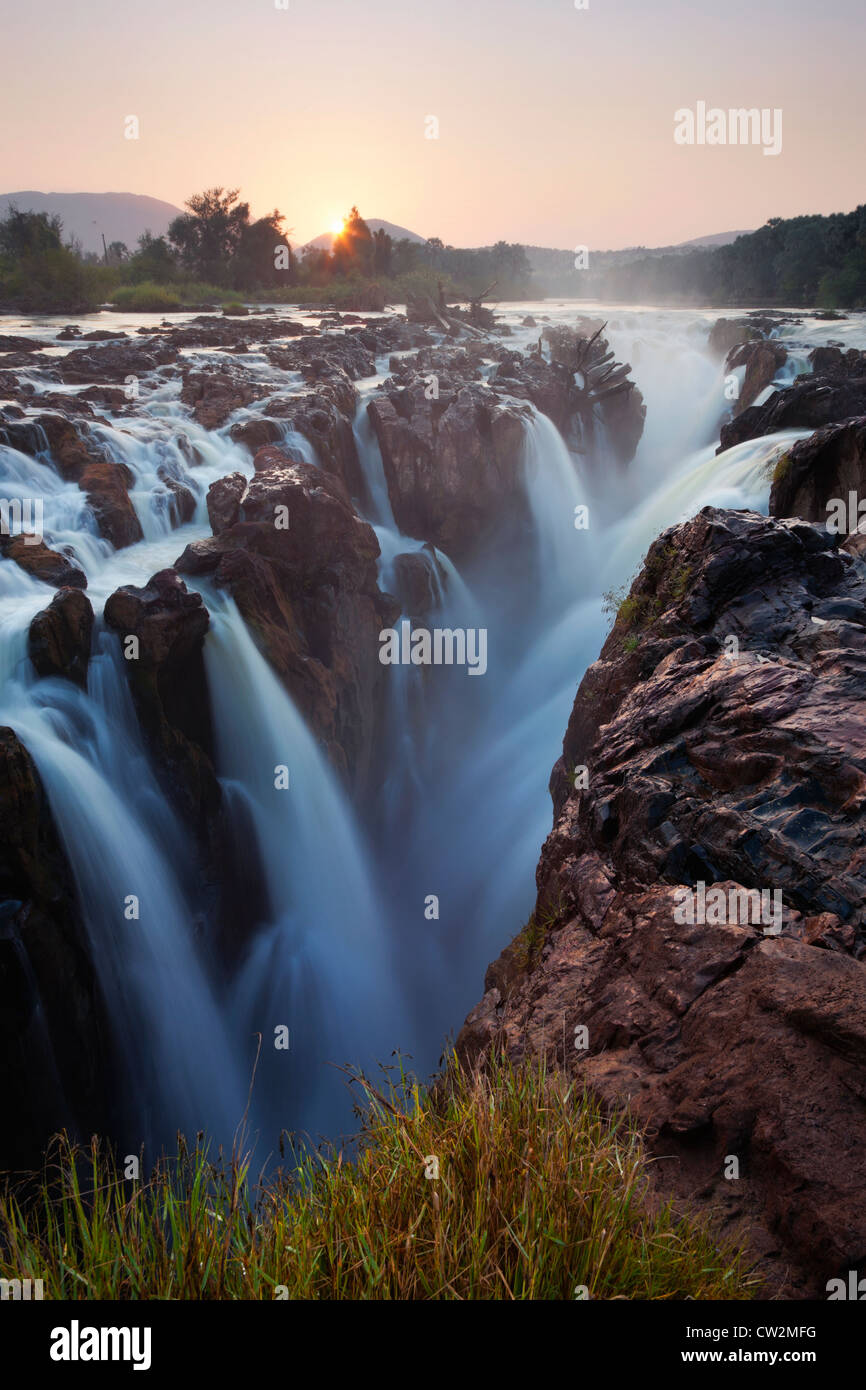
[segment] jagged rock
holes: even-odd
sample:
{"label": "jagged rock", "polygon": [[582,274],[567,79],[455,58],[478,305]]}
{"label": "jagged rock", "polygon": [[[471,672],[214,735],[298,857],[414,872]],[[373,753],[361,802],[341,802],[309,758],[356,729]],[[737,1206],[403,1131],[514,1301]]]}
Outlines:
{"label": "jagged rock", "polygon": [[234,475],[210,490],[209,503],[218,535],[189,545],[175,566],[182,573],[204,573],[232,594],[261,648],[340,771],[348,773],[356,787],[364,788],[374,766],[374,754],[380,735],[383,683],[388,673],[378,660],[378,633],[396,618],[399,606],[377,588],[378,541],[371,527],[356,515],[339,479],[313,466],[292,460],[284,451],[272,446],[259,451],[254,461],[255,476],[241,493],[242,475]]}
{"label": "jagged rock", "polygon": [[235,525],[240,520],[240,505],[247,488],[247,479],[242,473],[237,472],[216,481],[210,486],[207,496],[207,507],[209,519],[214,536],[218,536],[224,531]]}
{"label": "jagged rock", "polygon": [[[125,649],[133,652],[125,667],[141,724],[174,801],[183,809],[199,835],[209,836],[220,804],[220,792],[211,761],[212,739],[209,701],[203,659],[203,644],[210,618],[199,594],[190,592],[176,573],[169,568],[154,575],[145,587],[125,586],[115,591],[105,603],[104,615],[107,626],[118,634]],[[131,636],[137,640],[137,652],[126,642]]]}
{"label": "jagged rock", "polygon": [[163,483],[171,495],[170,509],[174,526],[180,526],[192,521],[195,515],[197,503],[194,493],[182,482],[167,472],[163,467],[157,470]]}
{"label": "jagged rock", "polygon": [[455,558],[466,555],[507,517],[524,514],[525,498],[522,475],[525,407],[502,399],[485,386],[439,379],[439,399],[429,399],[424,378],[416,378],[410,385],[375,396],[367,408],[380,445],[391,504],[397,524],[405,533],[431,542]]}
{"label": "jagged rock", "polygon": [[253,456],[261,448],[271,444],[278,443],[282,436],[284,427],[275,420],[264,417],[256,417],[233,425],[228,432],[234,442],[244,445]]}
{"label": "jagged rock", "polygon": [[63,1124],[89,1132],[103,1129],[111,1123],[103,1098],[110,1084],[111,1069],[106,1056],[107,1029],[105,1015],[76,904],[73,877],[63,851],[36,767],[13,729],[0,727],[0,1094],[5,1118],[3,1148],[5,1164],[10,1168],[38,1164],[47,1135]]}
{"label": "jagged rock", "polygon": [[153,373],[158,367],[176,364],[178,357],[177,348],[153,339],[146,347],[133,341],[114,343],[101,347],[75,349],[57,361],[57,369],[64,383],[91,385],[95,383],[104,383],[122,387],[130,375],[138,379]]}
{"label": "jagged rock", "polygon": [[56,588],[71,587],[82,589],[87,588],[87,579],[83,571],[63,553],[50,549],[43,540],[24,535],[8,536],[0,535],[0,553],[5,558],[13,560],[32,577]]}
{"label": "jagged rock", "polygon": [[752,404],[766,387],[770,385],[777,373],[787,360],[787,350],[779,344],[771,341],[762,341],[755,343],[747,343],[733,349],[728,356],[726,368],[729,372],[742,365],[747,365],[744,380],[733,413],[738,415]]}
{"label": "jagged rock", "polygon": [[396,595],[401,604],[402,611],[414,618],[424,617],[440,604],[447,581],[447,576],[432,547],[426,544],[420,551],[399,554],[393,559]]}
{"label": "jagged rock", "polygon": [[191,407],[194,419],[207,430],[214,430],[222,426],[235,411],[260,399],[265,394],[264,389],[242,375],[239,371],[226,369],[201,371],[184,368],[180,401]]}
{"label": "jagged rock", "polygon": [[47,412],[18,420],[4,420],[0,428],[0,441],[34,458],[47,450],[58,473],[67,481],[77,481],[96,458],[78,432],[74,424],[63,415]]}
{"label": "jagged rock", "polygon": [[[513,1056],[544,1052],[616,1107],[629,1104],[656,1148],[660,1190],[700,1204],[731,1233],[748,1236],[767,1273],[789,1296],[822,1294],[827,1279],[862,1263],[866,1234],[857,1157],[866,1143],[866,979],[866,683],[866,568],[839,549],[839,537],[804,523],[707,508],[655,542],[600,656],[583,678],[551,783],[555,826],[540,855],[535,931],[518,938],[488,971],[483,1000],[469,1016],[457,1044],[464,1058],[503,1044]],[[778,936],[736,910],[720,923],[685,920],[681,906],[702,881],[727,895],[779,890],[784,907]],[[725,1180],[727,1155],[739,1157],[740,1181]],[[587,1050],[575,1049],[576,1027],[588,1028]]]}
{"label": "jagged rock", "polygon": [[79,479],[79,488],[86,493],[88,504],[94,516],[100,534],[117,549],[134,544],[144,538],[142,529],[128,492],[134,481],[133,473],[126,465],[103,461],[89,463]]}
{"label": "jagged rock", "polygon": [[37,614],[31,622],[29,632],[29,655],[34,666],[40,676],[65,676],[80,686],[85,686],[90,652],[94,615],[90,602],[80,588],[60,588],[48,608]]}
{"label": "jagged rock", "polygon": [[747,318],[732,319],[720,318],[713,326],[709,333],[708,344],[710,351],[722,358],[726,358],[733,349],[754,339],[757,335],[755,328]]}
{"label": "jagged rock", "polygon": [[846,350],[833,345],[824,345],[813,350],[808,357],[816,376],[825,375],[835,375],[855,377],[866,377],[866,352],[853,348]]}
{"label": "jagged rock", "polygon": [[866,375],[859,377],[821,376],[808,374],[799,376],[791,386],[777,391],[761,406],[751,406],[722,427],[718,453],[744,441],[787,429],[806,428],[814,430],[866,413]]}
{"label": "jagged rock", "polygon": [[[810,521],[828,522],[828,504],[833,498],[843,501],[847,510],[850,490],[860,497],[866,496],[866,414],[818,431],[808,439],[797,441],[776,465],[770,499],[770,512],[774,517],[797,516]],[[857,527],[855,517],[851,528]]]}

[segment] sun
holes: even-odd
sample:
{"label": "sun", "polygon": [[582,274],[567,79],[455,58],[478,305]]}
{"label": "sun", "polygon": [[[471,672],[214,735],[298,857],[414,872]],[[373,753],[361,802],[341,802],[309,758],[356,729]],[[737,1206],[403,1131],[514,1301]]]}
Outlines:
{"label": "sun", "polygon": [[343,231],[345,227],[345,219],[342,218],[331,223],[331,232],[336,235],[340,235]]}

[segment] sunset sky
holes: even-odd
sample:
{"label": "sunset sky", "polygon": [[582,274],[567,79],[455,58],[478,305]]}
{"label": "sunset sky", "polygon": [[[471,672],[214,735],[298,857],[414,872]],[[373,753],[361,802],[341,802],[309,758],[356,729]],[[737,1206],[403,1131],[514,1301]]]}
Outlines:
{"label": "sunset sky", "polygon": [[[770,216],[849,210],[866,199],[863,147],[866,86],[863,81],[864,0],[592,0],[583,12],[570,0],[295,0],[279,10],[274,0],[87,0],[26,6],[2,0],[5,61],[1,97],[0,191],[136,191],[180,204],[193,192],[215,184],[240,187],[256,215],[278,206],[301,242],[329,228],[350,205],[455,245],[482,245],[501,238],[531,244],[606,248],[667,244],[713,232],[758,227]],[[711,106],[783,108],[783,153],[771,159],[754,147],[681,147],[673,141],[674,112],[703,100]],[[124,117],[139,117],[140,139],[124,139]],[[439,120],[439,139],[425,139],[426,117]]]}

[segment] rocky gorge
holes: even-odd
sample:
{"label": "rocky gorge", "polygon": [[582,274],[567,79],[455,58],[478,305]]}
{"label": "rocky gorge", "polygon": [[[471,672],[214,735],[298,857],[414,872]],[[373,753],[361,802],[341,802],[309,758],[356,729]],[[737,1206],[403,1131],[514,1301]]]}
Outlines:
{"label": "rocky gorge", "polygon": [[[515,1057],[543,1054],[648,1128],[659,1189],[746,1238],[772,1287],[800,1297],[864,1260],[866,1237],[858,1204],[866,1027],[861,986],[866,940],[862,662],[866,653],[866,575],[860,537],[827,529],[827,502],[863,488],[866,397],[862,348],[781,316],[657,323],[542,306],[531,317],[509,312],[484,334],[435,331],[397,313],[180,317],[97,342],[9,334],[0,353],[0,449],[10,497],[44,496],[45,536],[2,536],[4,696],[0,720],[0,988],[8,1165],[27,1163],[59,1124],[143,1136],[148,1144],[195,1110],[151,1060],[181,1050],[189,1093],[224,1089],[227,1112],[249,1081],[249,1037],[290,1021],[301,1066],[287,1085],[273,1057],[262,1063],[262,1129],[332,1123],[319,1068],[339,1050],[409,1046],[423,1065],[485,987],[459,1034],[458,1053],[473,1065],[499,1047]],[[403,617],[490,629],[487,680],[447,684],[448,670],[392,671],[379,660],[379,634]],[[677,895],[701,884],[735,894],[780,889],[784,907],[778,935],[752,920],[679,921]],[[616,596],[613,630],[601,615],[600,586],[621,584]],[[566,737],[552,774],[553,832],[543,788],[562,729]],[[187,1035],[165,1011],[168,970],[174,1010],[192,1021]],[[675,446],[670,400],[690,422]],[[134,817],[112,836],[114,798]],[[169,888],[154,902],[142,862]],[[732,374],[741,387],[732,407],[722,389]],[[192,1036],[210,1028],[207,1062]],[[165,936],[140,937],[155,913]]]}

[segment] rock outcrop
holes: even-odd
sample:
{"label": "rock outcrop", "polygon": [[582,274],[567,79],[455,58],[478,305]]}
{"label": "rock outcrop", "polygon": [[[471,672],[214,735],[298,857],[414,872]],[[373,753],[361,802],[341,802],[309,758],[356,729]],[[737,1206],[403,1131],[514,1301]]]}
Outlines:
{"label": "rock outcrop", "polygon": [[[770,500],[770,511],[773,516],[798,516],[810,521],[829,522],[829,504],[835,500],[843,503],[847,515],[850,492],[857,498],[866,500],[866,414],[840,424],[832,425],[818,431],[807,439],[797,441],[776,465]],[[857,529],[856,506],[854,518],[845,518],[852,523],[850,529]]]}
{"label": "rock outcrop", "polygon": [[115,591],[105,603],[104,616],[107,626],[119,636],[124,652],[126,670],[139,719],[170,798],[200,838],[211,849],[221,796],[211,759],[212,739],[209,702],[203,659],[203,645],[210,618],[199,594],[189,591],[174,570],[163,570],[153,576],[145,587],[125,586]]}
{"label": "rock outcrop", "polygon": [[132,545],[143,539],[143,531],[128,492],[134,481],[133,473],[126,465],[103,461],[90,463],[79,478],[79,487],[86,495],[89,507],[94,516],[99,533],[117,549]]}
{"label": "rock outcrop", "polygon": [[12,728],[0,728],[0,1104],[7,1119],[3,1143],[4,1165],[12,1169],[37,1164],[47,1135],[63,1124],[91,1133],[113,1123],[103,1099],[111,1084],[106,1017],[76,905],[72,874],[62,849],[36,767]]}
{"label": "rock outcrop", "polygon": [[212,575],[214,583],[232,594],[270,664],[274,667],[336,766],[359,789],[366,786],[379,736],[384,669],[379,662],[378,633],[395,619],[399,606],[377,587],[378,542],[372,528],[357,516],[338,477],[293,459],[275,445],[259,451],[254,460],[255,475],[249,483],[238,473],[212,485],[208,501],[215,537],[190,544],[175,565],[179,573]]}
{"label": "rock outcrop", "polygon": [[777,391],[761,406],[750,406],[721,428],[719,453],[744,441],[788,429],[819,429],[866,413],[866,373],[858,377],[835,375],[800,375],[791,386]]}
{"label": "rock outcrop", "polygon": [[29,632],[29,656],[39,676],[64,676],[80,686],[85,687],[94,620],[93,610],[88,599],[80,588],[66,587],[58,590],[49,607],[35,616],[31,622]]}
{"label": "rock outcrop", "polygon": [[827,1279],[862,1266],[866,1247],[860,1156],[866,1143],[866,686],[866,566],[840,548],[840,537],[812,525],[708,508],[655,541],[600,655],[582,681],[551,783],[555,825],[540,857],[535,917],[488,971],[484,997],[465,1023],[457,1047],[468,1058],[503,1044],[513,1056],[544,1052],[615,1106],[627,1105],[648,1129],[662,1189],[707,1209],[714,1221],[750,1242],[769,1281],[790,1296],[823,1294]]}
{"label": "rock outcrop", "polygon": [[456,560],[466,556],[502,525],[525,514],[526,501],[522,473],[527,408],[482,385],[443,375],[437,381],[438,396],[433,396],[424,377],[416,377],[404,387],[391,386],[371,401],[367,409],[380,445],[390,500],[397,524],[405,533],[434,544]]}
{"label": "rock outcrop", "polygon": [[5,558],[10,559],[35,579],[57,588],[64,587],[87,588],[87,579],[83,571],[63,553],[49,548],[41,538],[22,534],[13,536],[0,535],[0,553]]}

